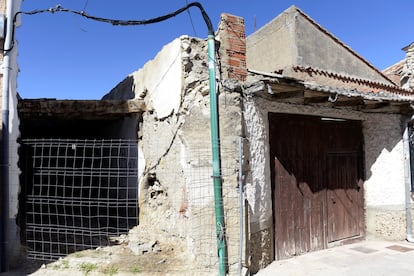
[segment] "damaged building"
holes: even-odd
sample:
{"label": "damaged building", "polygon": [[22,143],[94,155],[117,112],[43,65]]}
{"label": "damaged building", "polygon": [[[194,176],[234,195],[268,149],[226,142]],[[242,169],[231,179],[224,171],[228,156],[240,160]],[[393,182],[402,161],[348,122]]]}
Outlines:
{"label": "damaged building", "polygon": [[[217,47],[215,62],[217,70],[221,171],[225,225],[221,225],[226,241],[226,265],[230,274],[235,274],[240,265],[253,274],[273,261],[364,239],[402,240],[411,238],[411,146],[413,102],[412,72],[391,69],[383,73],[294,5],[246,38],[243,18],[223,13],[216,33]],[[20,191],[18,208],[13,209],[25,253],[37,258],[60,256],[86,248],[108,244],[108,237],[128,234],[129,248],[134,252],[138,235],[144,233],[161,244],[171,244],[177,257],[187,260],[176,271],[217,272],[217,248],[210,134],[210,109],[207,43],[204,39],[182,36],[163,47],[156,57],[139,70],[130,74],[99,101],[20,100],[17,107],[20,119],[19,180]],[[405,85],[398,84],[392,74],[400,76]],[[411,58],[412,51],[407,50],[407,59]],[[19,196],[16,188],[13,196]]]}

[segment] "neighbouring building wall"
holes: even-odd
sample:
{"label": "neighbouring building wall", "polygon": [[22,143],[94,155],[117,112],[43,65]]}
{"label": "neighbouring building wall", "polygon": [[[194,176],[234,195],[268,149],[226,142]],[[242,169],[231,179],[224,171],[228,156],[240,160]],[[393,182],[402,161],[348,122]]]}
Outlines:
{"label": "neighbouring building wall", "polygon": [[271,73],[277,72],[282,69],[289,69],[292,65],[306,66],[335,72],[347,75],[358,76],[359,78],[368,79],[381,82],[390,83],[381,73],[361,57],[360,57],[344,44],[320,26],[296,7],[292,6],[270,22],[252,34],[247,39],[247,60],[248,68]]}
{"label": "neighbouring building wall", "polygon": [[335,72],[346,75],[357,76],[360,78],[387,83],[391,83],[381,73],[361,57],[351,50],[346,49],[347,46],[331,35],[317,24],[311,24],[309,18],[296,12],[295,20],[296,22],[295,26],[296,26],[295,32],[298,50],[297,63],[299,65],[312,67]]}
{"label": "neighbouring building wall", "polygon": [[252,34],[248,36],[246,41],[247,53],[247,68],[267,72],[274,72],[275,70],[279,70],[292,65],[296,59],[297,51],[294,31],[295,31],[294,25],[289,15],[285,13],[281,13],[280,15]]}
{"label": "neighbouring building wall", "polygon": [[367,238],[377,238],[395,240],[403,240],[405,236],[404,181],[404,158],[402,150],[402,131],[401,126],[402,120],[401,115],[365,113],[354,111],[278,103],[266,100],[262,98],[248,96],[244,102],[244,116],[246,128],[246,133],[250,148],[248,158],[250,162],[250,172],[246,181],[246,195],[248,203],[249,233],[247,244],[251,255],[251,271],[256,271],[270,263],[274,259],[273,239],[272,196],[270,173],[270,165],[268,112],[309,115],[356,120],[361,120],[363,129],[365,160],[365,170],[366,180],[364,185],[365,193],[365,214]]}
{"label": "neighbouring building wall", "polygon": [[411,43],[411,44],[403,48],[403,49],[406,53],[404,63],[401,74],[401,84],[402,88],[409,89],[414,89],[414,43]]}
{"label": "neighbouring building wall", "polygon": [[405,59],[402,60],[388,67],[381,71],[385,74],[385,75],[395,83],[398,87],[402,87],[401,76],[401,74],[405,64]]}

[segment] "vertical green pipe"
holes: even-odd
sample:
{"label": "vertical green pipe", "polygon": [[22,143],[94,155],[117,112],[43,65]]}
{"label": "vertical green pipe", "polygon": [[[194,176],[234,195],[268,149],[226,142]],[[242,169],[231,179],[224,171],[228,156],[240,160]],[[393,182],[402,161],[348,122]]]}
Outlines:
{"label": "vertical green pipe", "polygon": [[218,109],[216,87],[215,60],[215,44],[214,35],[209,34],[208,39],[208,55],[209,77],[210,107],[210,118],[211,138],[213,173],[214,195],[215,208],[217,244],[219,263],[219,275],[224,276],[226,273],[226,253],[225,234],[224,215],[222,193],[222,183],[221,170],[220,149],[219,132],[218,117]]}

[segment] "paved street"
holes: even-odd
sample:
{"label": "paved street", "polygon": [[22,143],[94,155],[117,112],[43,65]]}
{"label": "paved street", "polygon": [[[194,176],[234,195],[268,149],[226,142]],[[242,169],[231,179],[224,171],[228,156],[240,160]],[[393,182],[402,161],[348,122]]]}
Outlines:
{"label": "paved street", "polygon": [[368,241],[337,247],[311,253],[285,260],[277,261],[255,274],[259,276],[276,275],[293,275],[297,276],[304,275],[362,275],[366,276],[371,275],[388,275],[414,275],[414,244],[406,242]]}

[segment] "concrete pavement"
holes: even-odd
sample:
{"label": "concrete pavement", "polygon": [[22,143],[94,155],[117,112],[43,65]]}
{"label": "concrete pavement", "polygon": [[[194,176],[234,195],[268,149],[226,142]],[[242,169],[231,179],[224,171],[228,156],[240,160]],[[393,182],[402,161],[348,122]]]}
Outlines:
{"label": "concrete pavement", "polygon": [[362,275],[366,276],[375,275],[385,275],[389,276],[394,275],[414,275],[414,243],[389,241],[364,241],[358,243],[335,247],[320,251],[309,253],[289,259],[274,262],[267,267],[259,271],[256,275],[260,276],[281,275],[293,275],[297,276],[306,275],[342,275],[353,276]]}

